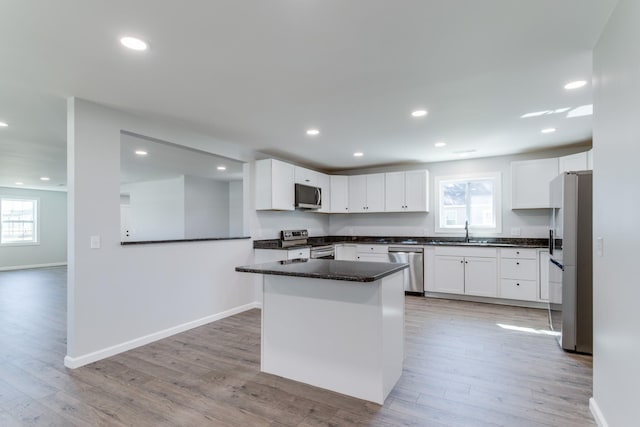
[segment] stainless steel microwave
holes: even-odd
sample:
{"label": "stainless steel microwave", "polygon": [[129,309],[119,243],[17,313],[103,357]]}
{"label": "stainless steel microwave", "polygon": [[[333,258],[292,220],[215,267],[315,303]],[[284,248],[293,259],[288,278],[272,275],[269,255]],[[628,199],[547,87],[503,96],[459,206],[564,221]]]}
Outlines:
{"label": "stainless steel microwave", "polygon": [[301,209],[320,209],[322,206],[322,193],[321,188],[300,184],[295,184],[295,207]]}

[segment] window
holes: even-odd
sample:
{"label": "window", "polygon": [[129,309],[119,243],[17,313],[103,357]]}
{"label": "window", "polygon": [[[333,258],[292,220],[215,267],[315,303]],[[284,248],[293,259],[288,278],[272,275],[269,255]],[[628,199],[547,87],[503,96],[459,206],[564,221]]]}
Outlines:
{"label": "window", "polygon": [[33,244],[38,243],[38,200],[6,197],[0,197],[0,244],[7,245]]}
{"label": "window", "polygon": [[475,230],[491,233],[501,233],[501,185],[500,172],[478,175],[471,175],[451,177],[436,177],[437,198],[436,231],[443,232],[454,232],[464,230],[465,222],[469,220],[469,228]]}

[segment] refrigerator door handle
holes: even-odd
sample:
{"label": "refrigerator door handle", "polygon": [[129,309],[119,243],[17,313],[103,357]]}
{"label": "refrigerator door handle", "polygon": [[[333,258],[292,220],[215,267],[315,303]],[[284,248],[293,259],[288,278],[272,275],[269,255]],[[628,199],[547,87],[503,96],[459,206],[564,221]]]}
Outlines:
{"label": "refrigerator door handle", "polygon": [[549,232],[549,254],[552,255],[553,255],[554,240],[554,233],[552,229],[550,229]]}

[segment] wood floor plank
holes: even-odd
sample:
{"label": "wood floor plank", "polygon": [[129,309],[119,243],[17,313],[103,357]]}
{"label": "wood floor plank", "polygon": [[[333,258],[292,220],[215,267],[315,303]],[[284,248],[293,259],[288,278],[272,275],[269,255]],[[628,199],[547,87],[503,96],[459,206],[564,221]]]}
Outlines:
{"label": "wood floor plank", "polygon": [[[0,273],[0,401],[0,425],[9,427],[34,425],[89,426],[293,426],[305,427],[366,426],[390,427],[401,426],[432,427],[485,426],[595,426],[587,405],[592,392],[592,357],[563,352],[547,331],[547,315],[545,310],[406,296],[404,372],[383,406],[260,372],[260,311],[255,309],[211,323],[75,370],[66,369],[62,364],[66,343],[66,277],[64,268],[49,268]],[[524,329],[506,329],[500,325],[516,326]]]}

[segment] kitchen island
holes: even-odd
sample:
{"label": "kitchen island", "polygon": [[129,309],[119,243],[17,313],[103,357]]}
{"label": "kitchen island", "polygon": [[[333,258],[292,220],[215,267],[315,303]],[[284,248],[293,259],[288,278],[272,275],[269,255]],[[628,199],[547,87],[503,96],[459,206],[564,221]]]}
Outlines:
{"label": "kitchen island", "polygon": [[401,375],[404,356],[404,302],[403,271],[409,264],[378,263],[303,259],[237,267],[235,271],[263,274],[263,295],[261,349],[261,371],[377,403],[382,404]]}

